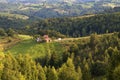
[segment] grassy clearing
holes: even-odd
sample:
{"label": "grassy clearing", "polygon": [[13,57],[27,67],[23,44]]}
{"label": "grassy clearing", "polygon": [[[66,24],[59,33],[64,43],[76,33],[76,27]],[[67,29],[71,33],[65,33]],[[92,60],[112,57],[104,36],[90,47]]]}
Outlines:
{"label": "grassy clearing", "polygon": [[27,40],[33,38],[31,36],[25,35],[19,35],[15,37],[0,37],[0,51],[3,51],[9,48],[10,48],[20,42],[24,40]]}
{"label": "grassy clearing", "polygon": [[[15,43],[15,41],[12,41],[14,42],[8,45],[11,47],[7,48],[8,49],[4,52],[6,53],[10,53],[15,55],[20,54],[30,54],[30,55],[32,58],[43,57],[46,55],[54,53],[58,53],[56,54],[61,55],[65,50],[66,49],[64,45],[63,46],[64,41],[66,43],[70,41],[79,40],[85,40],[89,41],[90,36],[85,37],[73,38],[67,38],[60,40],[62,41],[57,41],[57,40],[50,43],[37,43],[35,39],[34,40],[31,36],[25,35],[19,35],[19,38],[23,40],[20,41]],[[110,34],[106,34],[98,35],[98,37],[100,37],[106,35],[112,35],[112,32],[111,34],[109,33]]]}
{"label": "grassy clearing", "polygon": [[21,39],[17,38],[7,37],[3,37],[5,38],[0,39],[0,50],[3,51],[13,46],[17,43],[21,41]]}
{"label": "grassy clearing", "polygon": [[10,48],[6,51],[4,52],[7,53],[11,53],[15,55],[20,54],[31,54],[29,55],[33,57],[31,58],[43,57],[48,54],[56,53],[60,55],[63,53],[64,49],[61,44],[56,42],[48,43],[37,43],[35,40],[31,39],[27,39],[29,40],[25,40],[21,42],[20,42],[14,46]]}
{"label": "grassy clearing", "polygon": [[12,18],[21,19],[26,20],[30,17],[24,15],[16,14],[6,13],[0,12],[0,16],[2,16]]}
{"label": "grassy clearing", "polygon": [[94,14],[89,14],[91,15],[86,15],[77,17],[73,17],[70,19],[75,19],[79,18],[82,19],[92,17],[96,15]]}
{"label": "grassy clearing", "polygon": [[19,38],[23,40],[26,40],[34,38],[28,35],[18,35]]}

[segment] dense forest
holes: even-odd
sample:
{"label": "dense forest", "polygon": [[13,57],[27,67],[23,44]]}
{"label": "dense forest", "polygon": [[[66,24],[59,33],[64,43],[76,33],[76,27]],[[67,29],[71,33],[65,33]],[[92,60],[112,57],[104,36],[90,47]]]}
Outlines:
{"label": "dense forest", "polygon": [[33,35],[37,35],[36,34],[40,35],[49,34],[50,36],[59,37],[66,37],[64,36],[71,37],[77,37],[91,35],[89,34],[97,32],[95,33],[99,34],[108,33],[114,32],[116,31],[116,32],[120,31],[120,26],[119,28],[120,24],[119,22],[120,20],[120,13],[118,12],[114,13],[110,13],[95,15],[87,15],[80,17],[82,16],[78,17],[73,17],[57,18],[40,19],[36,19],[34,18],[33,20],[29,19],[27,20],[12,18],[4,17],[0,17],[0,27],[7,30],[10,28],[12,28],[18,33]]}
{"label": "dense forest", "polygon": [[63,53],[61,57],[54,51],[54,52],[44,57],[33,59],[29,55],[29,54],[24,55],[20,54],[20,55],[13,56],[12,53],[6,54],[0,54],[0,79],[3,80],[106,80],[104,79],[111,80],[119,80],[120,78],[120,54],[120,33],[113,33],[111,34],[102,35],[98,36],[97,34],[91,34],[89,38],[82,39],[71,41],[65,41],[61,42],[62,45],[66,47],[66,49]]}
{"label": "dense forest", "polygon": [[8,28],[12,28],[18,30],[16,29],[20,30],[22,26],[23,27],[27,25],[28,24],[29,24],[30,21],[25,20],[21,19],[17,19],[14,17],[10,17],[0,16],[0,28],[3,28],[7,30]]}
{"label": "dense forest", "polygon": [[120,14],[119,12],[117,13],[106,14],[96,15],[89,15],[86,17],[82,16],[84,17],[77,17],[61,18],[51,18],[43,20],[40,20],[33,23],[36,23],[32,25],[34,26],[30,27],[29,31],[30,29],[32,33],[33,32],[32,34],[40,34],[44,31],[49,32],[47,31],[53,30],[61,33],[62,34],[67,35],[65,36],[77,37],[89,35],[92,33],[96,33],[95,32],[99,34],[106,33],[106,32],[109,33],[116,31],[118,31],[116,32],[120,31],[120,21],[119,23],[120,19]]}

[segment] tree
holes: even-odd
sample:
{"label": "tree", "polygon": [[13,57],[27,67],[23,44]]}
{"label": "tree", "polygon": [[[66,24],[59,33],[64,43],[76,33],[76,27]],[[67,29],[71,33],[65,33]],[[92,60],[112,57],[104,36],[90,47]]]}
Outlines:
{"label": "tree", "polygon": [[83,64],[83,71],[82,69],[83,77],[82,75],[83,80],[91,80],[91,77],[90,68],[87,61],[85,60],[87,59],[84,59]]}
{"label": "tree", "polygon": [[33,61],[29,55],[23,55],[25,56],[21,55],[18,55],[16,58],[18,62],[19,66],[19,68],[18,68],[22,75],[24,75],[26,80],[33,80],[31,79],[36,80],[37,80],[37,75],[38,77],[37,72],[37,70],[35,62]]}
{"label": "tree", "polygon": [[93,76],[104,76],[106,74],[106,70],[107,68],[105,64],[104,63],[96,62],[93,64],[92,63],[91,70],[90,71]]}
{"label": "tree", "polygon": [[54,68],[59,67],[60,63],[59,62],[59,58],[58,53],[57,55],[54,51],[52,55],[51,53],[51,58],[49,62],[50,65],[56,67]]}
{"label": "tree", "polygon": [[14,70],[6,69],[4,69],[1,79],[4,80],[26,80],[24,76],[19,72]]}
{"label": "tree", "polygon": [[45,72],[42,67],[41,65],[37,64],[37,69],[38,75],[36,76],[38,76],[37,80],[46,80],[46,77]]}
{"label": "tree", "polygon": [[46,77],[47,75],[47,80],[58,80],[58,76],[56,71],[54,67],[50,68],[49,66],[47,69]]}
{"label": "tree", "polygon": [[0,36],[6,36],[7,35],[4,29],[2,28],[0,28]]}
{"label": "tree", "polygon": [[67,62],[64,64],[62,66],[59,70],[59,80],[79,80],[79,78],[78,74],[75,70],[74,63],[73,65],[72,59],[68,58]]}
{"label": "tree", "polygon": [[13,36],[15,35],[15,31],[11,28],[9,28],[7,32],[8,36],[14,37]]}
{"label": "tree", "polygon": [[96,32],[95,34],[91,34],[90,37],[90,45],[91,49],[95,50],[95,48],[98,42],[98,38]]}
{"label": "tree", "polygon": [[25,80],[25,76],[21,74],[21,72],[19,70],[19,66],[18,62],[15,57],[14,58],[11,54],[7,54],[5,57],[3,62],[4,66],[1,78],[3,80]]}
{"label": "tree", "polygon": [[3,63],[0,62],[0,80],[1,80],[1,75],[2,77],[4,67]]}
{"label": "tree", "polygon": [[79,75],[79,80],[82,80],[82,72],[80,66],[77,68],[78,77]]}
{"label": "tree", "polygon": [[120,65],[118,66],[117,66],[113,72],[113,80],[120,80]]}
{"label": "tree", "polygon": [[119,64],[120,60],[120,51],[116,48],[118,47],[114,48],[110,48],[112,47],[108,48],[108,53],[110,56],[109,65],[107,77],[108,80],[114,80],[115,78],[113,75],[114,72],[117,72],[113,70],[115,70],[115,69],[118,65],[119,67],[120,62]]}
{"label": "tree", "polygon": [[118,34],[118,38],[120,38],[120,31]]}
{"label": "tree", "polygon": [[113,50],[111,60],[111,64],[113,68],[119,65],[120,63],[120,52],[117,48],[117,47],[114,49]]}

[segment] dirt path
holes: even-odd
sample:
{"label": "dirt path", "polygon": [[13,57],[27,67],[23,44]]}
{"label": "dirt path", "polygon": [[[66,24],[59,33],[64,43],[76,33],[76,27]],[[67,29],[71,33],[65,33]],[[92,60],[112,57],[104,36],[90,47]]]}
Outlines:
{"label": "dirt path", "polygon": [[[85,36],[87,37],[83,37],[73,38],[64,38],[60,40],[56,39],[57,40],[53,40],[56,42],[65,41],[70,41],[83,39],[89,39],[91,37],[89,36]],[[96,35],[99,37],[101,37],[105,35],[112,35],[114,33],[110,33],[106,34],[102,34]]]}

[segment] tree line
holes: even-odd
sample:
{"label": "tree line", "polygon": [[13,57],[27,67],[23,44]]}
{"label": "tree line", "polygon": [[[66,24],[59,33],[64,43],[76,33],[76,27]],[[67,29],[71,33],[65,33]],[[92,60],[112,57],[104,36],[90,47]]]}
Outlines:
{"label": "tree line", "polygon": [[[0,17],[0,27],[5,29],[6,31],[8,28],[12,28],[18,33],[22,34],[37,35],[35,34],[39,35],[42,35],[47,34],[54,37],[74,37],[87,36],[91,34],[91,33],[95,33],[99,34],[115,32],[115,31],[118,32],[120,31],[120,26],[119,28],[120,24],[119,22],[120,20],[120,13],[118,12],[116,13],[112,13],[100,14],[88,17],[82,17],[84,18],[78,17],[73,17],[57,18],[40,19],[28,20],[23,20],[10,18],[4,17]],[[88,14],[87,16],[89,16]]]}
{"label": "tree line", "polygon": [[46,67],[47,66],[42,67],[39,63],[37,63],[31,59],[29,55],[18,55],[15,57],[10,54],[8,54],[4,56],[2,55],[1,54],[2,61],[1,59],[0,72],[0,79],[3,80],[81,80],[82,76],[81,70],[79,66],[77,70],[76,70],[73,63],[72,59],[68,58],[67,62],[63,64],[60,68],[56,69],[55,68],[54,66],[50,67],[52,66]]}
{"label": "tree line", "polygon": [[4,37],[7,36],[14,37],[14,36],[16,32],[13,30],[15,29],[9,28],[6,30],[4,28],[0,28],[0,36]]}
{"label": "tree line", "polygon": [[86,36],[92,34],[90,33],[95,33],[95,32],[99,34],[106,33],[110,33],[115,31],[119,32],[120,30],[120,26],[119,28],[120,24],[119,22],[120,20],[120,14],[119,12],[117,13],[103,14],[95,15],[91,17],[83,18],[77,17],[57,18],[52,18],[41,20],[35,21],[34,24],[30,27],[29,31],[34,32],[31,34],[40,34],[43,29],[43,31],[46,30],[53,30],[57,32],[61,32],[59,33],[63,34],[67,36],[74,37]]}

